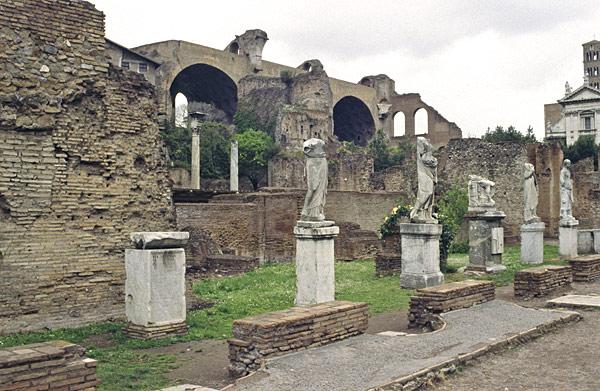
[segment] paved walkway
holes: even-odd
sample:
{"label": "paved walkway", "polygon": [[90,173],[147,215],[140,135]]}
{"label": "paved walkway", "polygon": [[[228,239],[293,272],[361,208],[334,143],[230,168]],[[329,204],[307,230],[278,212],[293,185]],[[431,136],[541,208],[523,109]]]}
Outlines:
{"label": "paved walkway", "polygon": [[323,347],[306,350],[270,360],[268,364],[266,373],[257,373],[230,389],[238,391],[247,390],[264,390],[293,391],[328,390],[361,391],[391,382],[399,378],[454,358],[461,354],[472,352],[494,342],[498,342],[510,336],[568,316],[565,312],[525,308],[498,299],[472,308],[450,312],[444,315],[448,326],[439,332],[414,336],[396,336],[364,335]]}

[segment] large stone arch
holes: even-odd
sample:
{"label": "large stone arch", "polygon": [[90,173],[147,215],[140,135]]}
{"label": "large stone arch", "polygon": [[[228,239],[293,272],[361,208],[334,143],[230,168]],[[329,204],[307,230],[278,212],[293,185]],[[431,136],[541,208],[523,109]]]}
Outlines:
{"label": "large stone arch", "polygon": [[350,141],[360,146],[366,146],[375,132],[375,123],[371,112],[368,106],[361,100],[353,96],[344,96],[333,106],[334,134],[341,141]]}
{"label": "large stone arch", "polygon": [[170,107],[174,107],[175,96],[180,92],[185,95],[189,103],[194,102],[202,102],[209,103],[225,113],[229,121],[232,121],[237,108],[237,86],[235,81],[226,73],[220,69],[211,65],[202,63],[198,63],[189,66],[183,69],[174,76],[170,84],[169,89]]}

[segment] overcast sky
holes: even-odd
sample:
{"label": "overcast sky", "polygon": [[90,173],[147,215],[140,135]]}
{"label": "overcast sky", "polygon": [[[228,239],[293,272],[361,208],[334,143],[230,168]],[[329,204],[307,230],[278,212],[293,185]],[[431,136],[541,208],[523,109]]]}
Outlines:
{"label": "overcast sky", "polygon": [[267,32],[269,39],[263,52],[263,59],[296,67],[305,60],[316,58],[322,62],[329,76],[357,83],[363,76],[384,73],[395,80],[397,93],[419,92],[422,99],[463,129],[463,136],[479,136],[489,127],[513,125],[523,131],[531,124],[539,138],[543,137],[543,104],[553,102],[562,97],[566,80],[575,88],[583,83],[582,43],[600,38],[600,4],[599,0],[539,1],[513,0],[485,1],[481,0],[411,1],[392,0],[366,1],[243,0],[191,1],[92,0],[106,15],[106,33],[109,38],[129,47],[171,39],[184,40],[223,50],[234,37],[248,29],[259,28]]}

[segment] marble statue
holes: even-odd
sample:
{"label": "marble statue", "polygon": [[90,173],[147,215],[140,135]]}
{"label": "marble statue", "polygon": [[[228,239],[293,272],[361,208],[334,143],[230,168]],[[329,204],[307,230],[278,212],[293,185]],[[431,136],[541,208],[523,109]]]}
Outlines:
{"label": "marble statue", "polygon": [[541,221],[536,212],[538,204],[538,194],[539,194],[537,181],[534,166],[530,163],[524,163],[523,179],[524,201],[524,220],[525,224],[537,223]]}
{"label": "marble statue", "polygon": [[417,166],[418,188],[417,198],[415,204],[410,213],[411,222],[416,223],[426,223],[437,224],[438,222],[432,215],[434,199],[434,188],[437,183],[437,160],[433,155],[433,146],[423,137],[417,137]]}
{"label": "marble statue", "polygon": [[328,168],[325,151],[325,144],[323,140],[315,138],[307,139],[303,144],[303,151],[306,156],[306,162],[304,174],[307,184],[307,191],[304,204],[302,211],[300,220],[305,221],[321,221],[325,220],[324,209],[326,198],[328,182]]}
{"label": "marble statue", "polygon": [[571,162],[568,158],[563,161],[563,166],[560,173],[560,222],[572,222],[576,221],[572,214],[572,210],[573,196],[572,189],[573,185],[570,170]]}
{"label": "marble statue", "polygon": [[477,175],[469,175],[468,193],[469,203],[469,210],[488,209],[493,209],[495,206],[495,202],[492,198],[494,194],[494,190],[495,182],[489,180]]}

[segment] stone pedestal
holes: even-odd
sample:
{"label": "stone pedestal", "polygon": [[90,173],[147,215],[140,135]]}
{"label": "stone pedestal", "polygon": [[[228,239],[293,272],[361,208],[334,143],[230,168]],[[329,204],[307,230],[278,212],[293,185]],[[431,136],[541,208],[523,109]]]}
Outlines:
{"label": "stone pedestal", "polygon": [[578,256],[578,235],[577,228],[579,224],[578,220],[573,219],[573,220],[564,221],[560,221],[559,226],[559,255],[561,258],[568,259],[574,258]]}
{"label": "stone pedestal", "polygon": [[[140,233],[132,234],[132,239],[139,248],[135,249],[125,249],[125,263],[126,279],[125,283],[126,305],[126,316],[129,323],[123,331],[133,337],[147,339],[159,338],[171,335],[184,334],[187,330],[186,321],[185,276],[185,253],[182,247],[187,241],[188,235],[182,240],[182,233]],[[155,248],[162,244],[172,248]],[[161,237],[157,242],[157,234]],[[152,244],[152,248],[148,248],[148,244]]]}
{"label": "stone pedestal", "polygon": [[521,262],[531,264],[539,264],[543,263],[544,247],[544,235],[545,225],[542,221],[538,223],[534,223],[521,225]]}
{"label": "stone pedestal", "polygon": [[469,264],[465,271],[476,272],[494,273],[506,270],[506,267],[502,263],[502,256],[504,244],[502,222],[506,215],[502,212],[498,211],[488,211],[483,213],[477,212],[469,212],[464,216],[469,222]]}
{"label": "stone pedestal", "polygon": [[423,288],[442,284],[444,280],[444,276],[440,271],[439,265],[440,261],[439,248],[439,241],[442,231],[442,225],[438,224],[428,224],[404,223],[398,225],[399,232],[401,237],[401,244],[402,250],[400,283],[401,287],[410,289]]}
{"label": "stone pedestal", "polygon": [[316,222],[298,221],[294,229],[294,234],[296,238],[296,268],[297,282],[296,305],[307,305],[333,301],[335,292],[334,238],[339,234],[339,227],[335,226],[333,221],[322,221]]}

